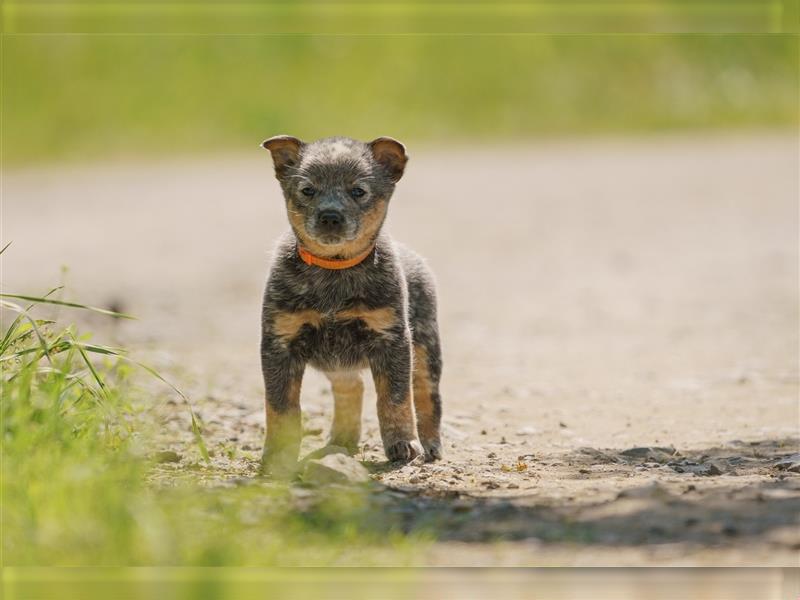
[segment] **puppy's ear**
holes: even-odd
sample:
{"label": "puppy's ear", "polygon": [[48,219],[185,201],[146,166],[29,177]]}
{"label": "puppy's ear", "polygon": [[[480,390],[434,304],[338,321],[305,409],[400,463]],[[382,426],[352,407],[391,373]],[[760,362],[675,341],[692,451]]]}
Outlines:
{"label": "puppy's ear", "polygon": [[299,155],[302,148],[305,144],[297,138],[285,135],[280,135],[269,138],[260,145],[271,152],[274,164],[276,176],[279,180],[287,174],[288,169],[296,165],[299,161]]}
{"label": "puppy's ear", "polygon": [[369,143],[370,148],[374,158],[386,171],[393,182],[399,181],[403,174],[408,158],[403,144],[393,138],[385,137],[380,137]]}

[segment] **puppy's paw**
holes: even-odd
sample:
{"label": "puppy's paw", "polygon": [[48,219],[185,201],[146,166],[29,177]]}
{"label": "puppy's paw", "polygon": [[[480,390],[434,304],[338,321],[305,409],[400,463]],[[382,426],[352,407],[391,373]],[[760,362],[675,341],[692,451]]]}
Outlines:
{"label": "puppy's paw", "polygon": [[385,448],[385,453],[389,461],[394,462],[409,462],[424,453],[423,448],[417,440],[402,440],[393,443]]}
{"label": "puppy's paw", "polygon": [[436,440],[428,440],[421,442],[424,449],[425,457],[426,462],[431,462],[442,459],[442,452],[441,443],[438,439]]}

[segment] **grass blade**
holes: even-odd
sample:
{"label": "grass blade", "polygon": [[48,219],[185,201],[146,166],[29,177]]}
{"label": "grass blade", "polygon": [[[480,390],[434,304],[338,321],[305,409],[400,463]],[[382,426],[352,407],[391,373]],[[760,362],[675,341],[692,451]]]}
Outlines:
{"label": "grass blade", "polygon": [[[47,342],[37,326],[35,320],[29,315],[28,311],[24,309],[17,304],[0,299],[0,306],[4,307],[19,313],[25,317],[30,323],[35,332],[41,347],[48,362],[52,363]],[[1,297],[5,294],[0,294]]]}
{"label": "grass blade", "polygon": [[0,297],[10,298],[38,303],[43,303],[87,310],[98,313],[119,318],[132,319],[136,320],[136,317],[122,313],[82,304],[58,300],[50,299],[46,297],[39,297],[15,294],[0,293]]}
{"label": "grass blade", "polygon": [[210,463],[210,459],[207,448],[203,439],[201,431],[196,419],[195,413],[189,400],[182,391],[166,379],[154,369],[142,363],[124,356],[119,357],[129,361],[146,371],[167,385],[177,393],[183,400],[190,414],[192,430],[196,443],[201,454],[206,463]]}

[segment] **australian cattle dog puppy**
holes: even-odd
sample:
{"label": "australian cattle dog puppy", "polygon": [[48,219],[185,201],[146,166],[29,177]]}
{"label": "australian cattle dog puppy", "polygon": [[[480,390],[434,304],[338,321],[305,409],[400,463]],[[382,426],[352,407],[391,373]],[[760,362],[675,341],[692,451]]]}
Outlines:
{"label": "australian cattle dog puppy", "polygon": [[442,413],[439,386],[442,364],[433,276],[421,257],[393,240],[382,229],[394,188],[402,176],[408,159],[403,144],[385,136],[366,143],[339,136],[308,143],[289,136],[275,136],[262,143],[272,155],[276,176],[282,188],[291,229],[277,244],[263,297],[261,356],[266,395],[267,431],[263,459],[263,471],[277,475],[290,473],[296,468],[302,434],[300,400],[301,381],[307,364],[324,373],[331,382],[335,403],[330,443],[355,452],[360,440],[363,386],[361,371],[370,369],[377,393],[377,411],[385,455],[391,461],[409,461],[423,453],[428,461],[441,458],[440,423]]}

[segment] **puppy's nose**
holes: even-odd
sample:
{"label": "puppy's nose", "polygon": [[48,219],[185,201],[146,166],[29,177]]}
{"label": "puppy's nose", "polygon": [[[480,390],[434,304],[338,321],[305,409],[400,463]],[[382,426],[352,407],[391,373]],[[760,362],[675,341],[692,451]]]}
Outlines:
{"label": "puppy's nose", "polygon": [[342,226],[344,220],[343,216],[340,212],[333,210],[325,210],[320,213],[318,219],[321,226],[327,229],[336,229]]}

